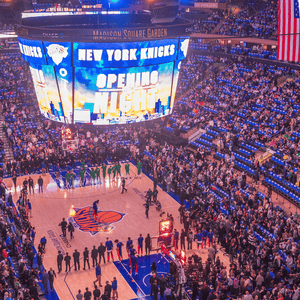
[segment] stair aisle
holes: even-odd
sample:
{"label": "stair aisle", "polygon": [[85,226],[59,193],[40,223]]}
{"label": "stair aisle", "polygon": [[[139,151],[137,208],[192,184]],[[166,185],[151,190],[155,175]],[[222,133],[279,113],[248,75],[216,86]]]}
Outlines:
{"label": "stair aisle", "polygon": [[4,148],[5,158],[8,160],[13,160],[14,158],[12,148],[7,137],[2,125],[4,121],[4,115],[3,117],[2,112],[0,112],[0,138],[4,143]]}

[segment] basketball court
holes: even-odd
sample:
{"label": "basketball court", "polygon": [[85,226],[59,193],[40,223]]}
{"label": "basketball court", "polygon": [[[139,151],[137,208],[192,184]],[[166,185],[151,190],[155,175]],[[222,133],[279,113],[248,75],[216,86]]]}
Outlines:
{"label": "basketball court", "polygon": [[[79,289],[84,293],[86,287],[93,291],[93,282],[96,278],[91,258],[90,260],[91,269],[83,270],[83,252],[85,247],[89,248],[90,254],[94,244],[98,248],[100,242],[105,243],[107,237],[113,241],[119,238],[125,246],[128,236],[133,240],[134,248],[137,249],[137,239],[141,233],[145,238],[148,233],[152,236],[158,236],[159,230],[160,213],[163,211],[173,215],[175,222],[174,228],[179,231],[183,228],[179,221],[179,203],[158,187],[158,198],[162,205],[162,209],[159,213],[154,206],[150,206],[149,219],[145,218],[145,193],[149,188],[153,189],[153,181],[143,174],[140,179],[136,177],[137,171],[136,167],[130,163],[130,174],[126,179],[127,192],[121,195],[121,178],[103,180],[102,175],[100,184],[95,185],[91,183],[88,167],[86,172],[85,187],[79,187],[79,176],[75,180],[74,189],[66,189],[63,177],[56,178],[54,173],[42,175],[44,182],[44,192],[39,194],[37,182],[39,175],[32,175],[35,185],[35,193],[28,196],[32,204],[32,214],[31,223],[36,230],[35,248],[44,235],[47,239],[46,250],[43,264],[47,271],[51,267],[57,271],[56,260],[58,249],[64,254],[68,252],[71,256],[71,271],[66,273],[63,261],[63,272],[58,274],[54,282],[55,291],[49,295],[46,299],[57,299],[56,292],[60,299],[75,299]],[[101,294],[107,281],[111,282],[115,276],[118,281],[119,300],[125,300],[148,296],[150,292],[149,285],[149,275],[151,271],[150,267],[153,261],[158,262],[158,272],[167,273],[169,269],[169,258],[162,257],[159,253],[153,252],[150,257],[144,257],[138,258],[139,269],[137,275],[131,276],[127,254],[124,245],[123,250],[123,261],[119,263],[114,246],[114,254],[115,262],[101,263],[102,273],[102,281]],[[67,238],[63,237],[59,224],[63,218],[72,222],[75,228],[74,239],[70,240],[70,236],[67,231]],[[8,192],[12,192],[14,202],[16,203],[23,180],[29,176],[18,177],[16,193],[11,179],[4,179]],[[81,271],[74,271],[73,260],[72,254],[76,248],[81,254]],[[96,220],[92,216],[92,203],[99,198],[98,213]],[[224,259],[226,266],[229,262],[228,258],[219,253]],[[207,255],[207,249],[200,254],[205,259]],[[125,166],[123,162],[121,172],[125,175]],[[189,250],[188,254],[192,253],[198,250]],[[192,248],[196,248],[195,242]]]}

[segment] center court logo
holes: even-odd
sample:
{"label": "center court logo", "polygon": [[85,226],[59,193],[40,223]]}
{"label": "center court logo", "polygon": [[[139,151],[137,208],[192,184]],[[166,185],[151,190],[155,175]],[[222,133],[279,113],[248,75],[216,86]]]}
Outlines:
{"label": "center court logo", "polygon": [[125,214],[119,212],[113,211],[99,211],[96,216],[93,216],[93,208],[90,206],[80,208],[72,208],[75,212],[72,216],[68,218],[68,221],[72,223],[74,227],[84,232],[89,232],[92,236],[100,232],[104,232],[106,233],[111,231],[115,228],[111,224],[121,221],[125,215]]}
{"label": "center court logo", "polygon": [[55,64],[58,65],[62,62],[63,58],[66,58],[68,55],[68,47],[65,47],[61,45],[57,44],[51,44],[51,45],[47,47],[47,52],[48,54],[52,59]]}

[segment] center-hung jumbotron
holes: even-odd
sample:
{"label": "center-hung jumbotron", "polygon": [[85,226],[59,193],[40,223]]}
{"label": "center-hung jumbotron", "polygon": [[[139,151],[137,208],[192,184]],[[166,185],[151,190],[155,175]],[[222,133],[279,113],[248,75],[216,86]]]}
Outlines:
{"label": "center-hung jumbotron", "polygon": [[148,11],[113,10],[96,6],[85,8],[55,7],[40,11],[27,11],[22,14],[22,24],[16,27],[22,56],[29,64],[40,110],[43,116],[54,121],[71,124],[82,123],[98,125],[121,124],[145,121],[159,118],[172,114],[181,61],[186,57],[188,48],[190,21],[175,17],[170,5],[165,11],[173,14],[161,16],[162,9],[156,9],[155,17]]}

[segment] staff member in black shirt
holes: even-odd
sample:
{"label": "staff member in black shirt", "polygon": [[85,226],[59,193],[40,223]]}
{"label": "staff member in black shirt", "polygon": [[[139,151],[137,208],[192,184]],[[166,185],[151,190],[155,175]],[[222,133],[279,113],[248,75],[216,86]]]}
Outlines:
{"label": "staff member in black shirt", "polygon": [[150,234],[147,234],[147,237],[145,239],[145,251],[147,257],[147,255],[150,256],[151,245],[151,241]]}
{"label": "staff member in black shirt", "polygon": [[97,285],[95,285],[94,288],[95,288],[93,292],[94,300],[96,300],[100,299],[101,292],[100,291],[97,287]]}
{"label": "staff member in black shirt", "polygon": [[88,287],[86,287],[86,292],[84,294],[84,300],[91,300],[92,294],[88,289]]}
{"label": "staff member in black shirt", "polygon": [[98,250],[97,250],[95,245],[94,244],[92,251],[91,250],[91,255],[93,263],[93,267],[95,267],[95,265],[97,265],[98,254]]}
{"label": "staff member in black shirt", "polygon": [[74,261],[75,271],[77,271],[77,266],[79,271],[80,269],[80,254],[77,250],[76,248],[74,254],[73,252],[73,257]]}
{"label": "staff member in black shirt", "polygon": [[89,249],[88,251],[87,247],[85,247],[85,251],[83,252],[84,260],[84,266],[83,270],[85,270],[86,264],[86,262],[90,270],[89,257]]}
{"label": "staff member in black shirt", "polygon": [[67,272],[68,267],[70,272],[70,269],[71,255],[70,257],[68,253],[66,253],[66,255],[64,259],[65,261],[66,267],[66,271],[64,272]]}
{"label": "staff member in black shirt", "polygon": [[63,237],[66,237],[66,229],[68,224],[67,223],[65,220],[65,218],[63,218],[62,222],[58,225],[61,226]]}
{"label": "staff member in black shirt", "polygon": [[58,274],[62,271],[62,267],[63,255],[62,256],[61,251],[58,251],[57,259],[58,273]]}
{"label": "staff member in black shirt", "polygon": [[33,179],[29,176],[28,182],[29,186],[29,192],[31,195],[31,189],[34,195],[34,184]]}
{"label": "staff member in black shirt", "polygon": [[39,192],[39,194],[41,190],[43,193],[43,180],[41,176],[38,178]]}

